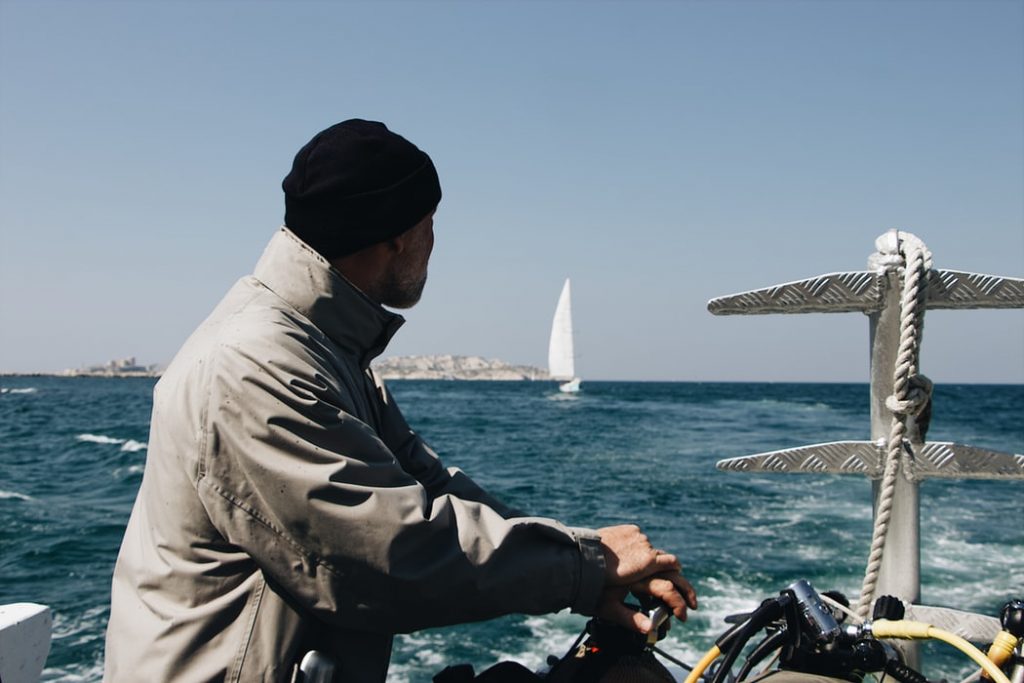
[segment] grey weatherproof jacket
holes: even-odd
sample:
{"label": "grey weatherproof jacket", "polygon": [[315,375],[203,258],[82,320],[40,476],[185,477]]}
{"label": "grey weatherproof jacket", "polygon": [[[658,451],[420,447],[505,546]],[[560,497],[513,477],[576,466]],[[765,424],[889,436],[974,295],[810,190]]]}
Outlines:
{"label": "grey weatherproof jacket", "polygon": [[550,519],[520,516],[490,496],[459,470],[444,468],[433,451],[408,427],[395,403],[367,368],[404,320],[366,298],[286,228],[274,236],[252,275],[241,279],[187,341],[155,388],[147,465],[114,572],[105,664],[106,681],[289,681],[301,656],[310,649],[324,650],[338,661],[343,683],[385,680],[393,634],[514,612],[545,613],[568,607],[587,614],[595,608],[605,571],[599,543],[593,531],[568,528]]}

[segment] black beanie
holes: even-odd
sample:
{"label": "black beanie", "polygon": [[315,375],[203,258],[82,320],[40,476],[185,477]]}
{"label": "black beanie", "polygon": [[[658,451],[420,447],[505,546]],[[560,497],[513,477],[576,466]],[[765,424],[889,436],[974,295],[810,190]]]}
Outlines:
{"label": "black beanie", "polygon": [[319,133],[297,153],[291,171],[284,179],[282,185],[285,195],[285,225],[301,239],[328,259],[347,255],[400,234],[413,227],[436,208],[442,196],[437,173],[429,156],[379,122],[352,119],[337,124]]}

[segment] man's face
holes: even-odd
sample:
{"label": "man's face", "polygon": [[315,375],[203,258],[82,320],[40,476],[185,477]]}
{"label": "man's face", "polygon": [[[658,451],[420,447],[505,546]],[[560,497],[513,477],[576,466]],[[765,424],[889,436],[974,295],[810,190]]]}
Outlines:
{"label": "man's face", "polygon": [[420,299],[427,279],[427,269],[434,242],[433,227],[433,211],[426,218],[408,231],[405,235],[405,249],[397,255],[381,289],[381,303],[392,308],[404,309],[413,307]]}

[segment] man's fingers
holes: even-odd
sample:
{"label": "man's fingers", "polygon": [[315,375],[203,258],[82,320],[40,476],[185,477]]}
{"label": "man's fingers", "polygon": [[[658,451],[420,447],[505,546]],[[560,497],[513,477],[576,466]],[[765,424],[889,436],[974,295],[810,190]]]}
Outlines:
{"label": "man's fingers", "polygon": [[636,582],[630,586],[630,591],[638,595],[646,594],[659,600],[665,604],[679,620],[685,621],[688,608],[697,609],[697,599],[695,590],[686,578],[677,572],[665,572]]}
{"label": "man's fingers", "polygon": [[670,582],[676,591],[690,608],[697,609],[698,605],[696,591],[683,574],[676,572],[659,574],[655,578]]}
{"label": "man's fingers", "polygon": [[686,616],[688,603],[673,581],[667,578],[656,578],[651,580],[648,586],[649,592],[651,596],[656,598],[668,606],[674,615],[681,620],[685,620]]}
{"label": "man's fingers", "polygon": [[654,558],[655,572],[658,573],[668,571],[677,571],[681,568],[680,563],[676,555],[667,553],[662,553],[659,551]]}
{"label": "man's fingers", "polygon": [[695,590],[688,580],[681,574],[677,574],[673,581],[684,597],[689,607],[696,610],[698,607],[697,595]]}
{"label": "man's fingers", "polygon": [[642,634],[647,634],[652,627],[650,619],[643,613],[627,607],[622,602],[616,602],[607,605],[602,615],[603,618],[626,628]]}

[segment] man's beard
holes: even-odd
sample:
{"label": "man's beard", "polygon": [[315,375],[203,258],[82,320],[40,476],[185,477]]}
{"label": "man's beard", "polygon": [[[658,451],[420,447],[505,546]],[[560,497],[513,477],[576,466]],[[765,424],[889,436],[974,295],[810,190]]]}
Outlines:
{"label": "man's beard", "polygon": [[396,269],[390,273],[388,278],[381,283],[378,300],[385,306],[398,309],[407,309],[412,307],[420,300],[427,278],[427,272],[425,267],[421,272],[399,272],[400,269]]}

